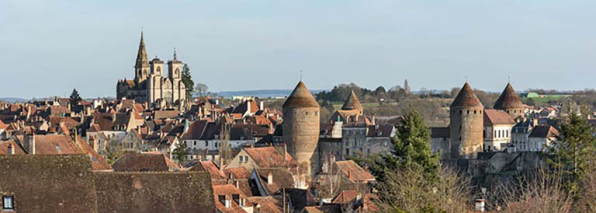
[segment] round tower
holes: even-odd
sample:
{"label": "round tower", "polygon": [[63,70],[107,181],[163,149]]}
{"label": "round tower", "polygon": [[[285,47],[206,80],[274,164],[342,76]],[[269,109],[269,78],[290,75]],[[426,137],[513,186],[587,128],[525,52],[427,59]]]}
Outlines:
{"label": "round tower", "polygon": [[509,82],[500,96],[497,100],[494,105],[494,109],[502,110],[506,112],[514,119],[519,117],[523,117],[525,114],[526,105],[522,103],[519,96]]}
{"label": "round tower", "polygon": [[354,110],[358,112],[358,115],[363,115],[363,108],[356,95],[353,90],[352,90],[346,101],[344,103],[341,109],[344,110]]}
{"label": "round tower", "polygon": [[301,80],[283,105],[283,121],[282,125],[283,131],[283,140],[287,145],[288,151],[309,177],[315,174],[318,168],[319,160],[317,150],[318,146],[320,123],[320,106]]}
{"label": "round tower", "polygon": [[468,83],[465,83],[450,107],[450,132],[451,148],[450,152],[451,158],[461,158],[472,159],[476,158],[478,152],[482,151],[483,139],[483,115],[484,107]]}

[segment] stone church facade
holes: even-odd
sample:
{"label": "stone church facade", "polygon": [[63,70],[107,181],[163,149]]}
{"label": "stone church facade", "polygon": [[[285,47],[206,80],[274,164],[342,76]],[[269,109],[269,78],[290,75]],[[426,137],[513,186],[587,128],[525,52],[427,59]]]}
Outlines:
{"label": "stone church facade", "polygon": [[183,105],[186,94],[186,86],[182,81],[182,62],[177,59],[175,51],[173,60],[167,61],[168,71],[168,76],[164,77],[165,70],[163,61],[156,57],[150,61],[148,60],[142,32],[141,38],[135,66],[135,76],[134,80],[123,79],[118,81],[117,86],[117,97],[119,100],[123,98],[135,100],[138,103],[145,103],[147,107],[164,108]]}

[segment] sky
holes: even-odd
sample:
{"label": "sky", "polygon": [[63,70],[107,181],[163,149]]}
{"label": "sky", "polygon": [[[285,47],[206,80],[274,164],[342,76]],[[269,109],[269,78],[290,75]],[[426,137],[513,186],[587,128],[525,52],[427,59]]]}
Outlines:
{"label": "sky", "polygon": [[270,89],[292,89],[300,79],[300,69],[304,81],[309,89],[331,89],[334,85],[353,82],[363,87],[374,89],[378,86],[390,87],[402,84],[407,78],[412,89],[449,89],[462,86],[466,79],[475,88],[499,93],[509,80],[518,91],[534,88],[577,90],[596,87],[593,82],[596,75],[596,15],[593,11],[596,1],[500,0],[401,1],[397,0],[308,0],[276,1],[246,0],[137,1],[105,0],[100,1],[2,0],[0,6],[0,74],[3,81],[0,97],[30,97],[68,96],[74,87],[85,97],[115,96],[117,79],[134,79],[134,65],[142,29],[150,61],[155,56],[165,61],[172,59],[173,49],[177,48],[178,58],[189,65],[194,81],[207,84],[211,91],[224,91]]}

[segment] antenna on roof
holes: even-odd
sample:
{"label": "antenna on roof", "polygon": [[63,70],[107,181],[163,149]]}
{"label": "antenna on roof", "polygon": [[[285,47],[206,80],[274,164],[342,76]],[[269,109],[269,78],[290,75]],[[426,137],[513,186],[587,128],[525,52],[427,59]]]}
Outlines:
{"label": "antenna on roof", "polygon": [[174,46],[174,51],[173,60],[177,60],[176,48]]}

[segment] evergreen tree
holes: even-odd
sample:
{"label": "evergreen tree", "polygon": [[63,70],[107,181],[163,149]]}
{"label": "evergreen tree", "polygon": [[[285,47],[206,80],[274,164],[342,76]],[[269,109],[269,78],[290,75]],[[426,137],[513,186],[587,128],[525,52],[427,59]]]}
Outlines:
{"label": "evergreen tree", "polygon": [[192,98],[192,94],[194,85],[194,81],[193,81],[190,73],[190,69],[187,64],[184,64],[182,74],[182,81],[185,85],[186,93],[186,100],[191,100]]}
{"label": "evergreen tree", "polygon": [[385,175],[387,171],[398,170],[404,168],[414,168],[422,170],[426,179],[431,182],[438,182],[439,172],[441,168],[438,154],[433,154],[430,145],[430,131],[416,110],[412,109],[409,113],[405,115],[402,123],[396,126],[396,134],[392,141],[393,145],[393,149],[390,155],[386,155],[363,161],[359,161],[360,165],[365,163],[381,183],[385,179]]}
{"label": "evergreen tree", "polygon": [[175,159],[178,160],[178,163],[183,163],[186,158],[187,154],[188,156],[187,144],[181,140],[179,138],[179,143],[178,143],[176,148],[172,151],[172,153]]}
{"label": "evergreen tree", "polygon": [[550,153],[550,157],[547,161],[553,170],[557,172],[561,172],[564,178],[564,183],[567,190],[571,192],[578,192],[578,183],[583,179],[584,175],[588,168],[590,160],[593,157],[595,148],[595,142],[594,131],[590,125],[588,124],[586,119],[574,113],[571,113],[566,124],[561,126],[561,134],[557,140],[549,147]]}
{"label": "evergreen tree", "polygon": [[77,88],[73,89],[72,93],[71,93],[69,102],[71,106],[71,107],[77,105],[82,99],[79,94],[77,90],[75,89]]}

